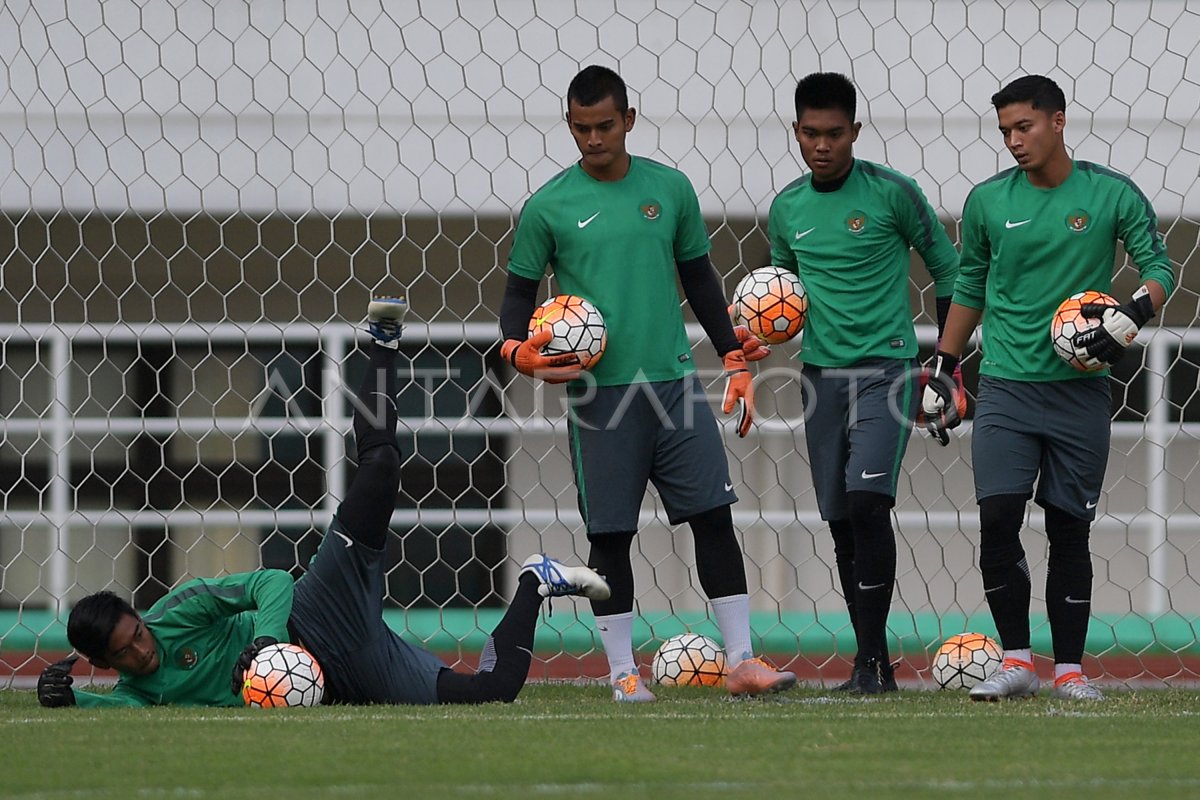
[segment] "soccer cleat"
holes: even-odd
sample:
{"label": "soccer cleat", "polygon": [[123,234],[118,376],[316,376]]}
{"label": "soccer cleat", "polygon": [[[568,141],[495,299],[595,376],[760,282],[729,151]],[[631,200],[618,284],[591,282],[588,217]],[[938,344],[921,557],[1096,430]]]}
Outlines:
{"label": "soccer cleat", "polygon": [[871,658],[865,665],[859,663],[857,658],[850,678],[834,687],[831,691],[840,692],[849,692],[859,694],[878,694],[898,691],[898,686],[895,679],[895,664],[883,662]]}
{"label": "soccer cleat", "polygon": [[398,349],[399,342],[404,326],[404,320],[408,307],[406,299],[402,297],[379,297],[371,300],[368,307],[367,330],[379,344],[394,349]]}
{"label": "soccer cleat", "polygon": [[580,595],[592,600],[607,600],[611,595],[611,590],[607,582],[593,570],[585,566],[569,567],[543,554],[533,554],[523,563],[519,574],[531,573],[541,582],[537,592],[543,597],[555,597],[571,595]]}
{"label": "soccer cleat", "polygon": [[779,692],[792,688],[797,682],[797,676],[789,671],[778,670],[761,658],[756,657],[743,660],[726,675],[725,685],[730,694],[735,696],[750,695],[760,695]]}
{"label": "soccer cleat", "polygon": [[1106,698],[1098,689],[1090,684],[1085,676],[1079,672],[1073,672],[1062,675],[1054,681],[1053,697],[1057,699],[1089,701],[1102,701]]}
{"label": "soccer cleat", "polygon": [[988,679],[971,688],[969,692],[970,699],[974,701],[994,701],[1036,696],[1041,685],[1032,663],[1014,658],[1005,658],[1000,669]]}
{"label": "soccer cleat", "polygon": [[644,703],[653,702],[658,698],[645,687],[638,672],[633,671],[620,674],[612,683],[614,701],[624,703]]}

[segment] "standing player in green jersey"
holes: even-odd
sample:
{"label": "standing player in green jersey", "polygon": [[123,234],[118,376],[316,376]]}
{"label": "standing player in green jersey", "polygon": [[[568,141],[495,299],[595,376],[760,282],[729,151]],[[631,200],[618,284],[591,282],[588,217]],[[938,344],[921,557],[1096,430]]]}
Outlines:
{"label": "standing player in green jersey", "polygon": [[406,305],[402,299],[384,298],[369,303],[370,365],[355,404],[353,420],[359,468],[308,570],[294,585],[289,573],[274,569],[187,582],[173,590],[142,615],[114,593],[100,592],[84,598],[72,608],[67,627],[70,644],[97,667],[116,669],[120,677],[110,695],[73,690],[70,671],[78,655],[47,667],[37,685],[42,706],[147,706],[151,705],[240,706],[244,673],[261,647],[279,642],[296,642],[311,651],[325,674],[325,703],[423,704],[513,701],[527,679],[538,613],[544,597],[577,594],[597,600],[609,597],[608,585],[587,567],[567,567],[539,553],[524,561],[513,600],[485,646],[476,674],[454,672],[432,653],[404,641],[383,622],[385,544],[400,479],[400,453],[396,441],[397,351]]}
{"label": "standing player in green jersey", "polygon": [[[579,503],[590,544],[589,564],[612,585],[612,598],[591,603],[609,663],[615,701],[648,702],[656,698],[642,683],[632,649],[634,585],[630,551],[647,482],[654,482],[672,525],[688,521],[694,535],[698,576],[721,629],[730,669],[725,685],[732,694],[758,694],[786,689],[796,683],[793,673],[777,671],[752,654],[746,576],[729,506],[736,500],[720,433],[695,373],[676,286],[677,277],[694,313],[723,359],[727,379],[723,409],[728,414],[742,402],[739,436],[750,429],[754,398],[746,362],[766,355],[766,348],[744,330],[737,334],[730,324],[723,292],[708,257],[710,246],[694,188],[680,171],[627,153],[624,140],[636,121],[623,80],[607,67],[589,66],[576,75],[568,88],[566,120],[582,159],[553,178],[528,199],[521,215],[509,261],[509,278],[501,309],[502,357],[524,374],[568,385],[570,447]],[[600,309],[608,329],[607,351],[591,373],[581,373],[576,355],[541,356],[549,331],[527,340],[528,324],[548,263],[560,291],[584,297]]]}
{"label": "standing player in green jersey", "polygon": [[862,124],[855,121],[856,91],[849,79],[837,73],[813,73],[800,80],[796,89],[794,135],[810,173],[787,186],[772,203],[768,226],[772,264],[796,271],[808,292],[809,309],[803,341],[802,400],[805,412],[805,438],[820,513],[833,535],[837,571],[856,636],[858,649],[851,677],[837,688],[868,695],[897,689],[886,643],[886,622],[895,583],[896,547],[891,515],[901,463],[917,411],[917,344],[909,299],[910,247],[918,251],[934,280],[940,331],[957,271],[957,253],[915,180],[883,166],[853,157],[853,146]]}
{"label": "standing player in green jersey", "polygon": [[1084,314],[1101,319],[1101,325],[1075,337],[1076,353],[1083,359],[1113,364],[1174,289],[1175,277],[1157,228],[1155,210],[1129,178],[1098,165],[1070,158],[1064,142],[1066,96],[1053,80],[1037,75],[1018,78],[992,97],[1004,143],[1018,164],[973,188],[964,206],[960,271],[945,332],[922,403],[930,430],[942,442],[958,421],[947,376],[957,364],[972,332],[986,311],[980,384],[972,444],[981,532],[979,563],[985,595],[1006,655],[1000,672],[970,690],[971,699],[986,700],[1031,696],[1040,689],[1030,650],[1030,573],[1019,535],[1031,495],[1043,509],[1049,546],[1045,596],[1056,664],[1054,696],[1068,699],[1101,700],[1103,695],[1083,677],[1081,663],[1089,619],[1093,577],[1089,546],[1090,528],[1100,496],[1108,456],[1111,416],[1108,371],[1077,372],[1055,354],[1048,332],[1054,310],[1065,297],[1084,290],[1110,290],[1118,238],[1137,267],[1143,284],[1125,305],[1086,307]]}

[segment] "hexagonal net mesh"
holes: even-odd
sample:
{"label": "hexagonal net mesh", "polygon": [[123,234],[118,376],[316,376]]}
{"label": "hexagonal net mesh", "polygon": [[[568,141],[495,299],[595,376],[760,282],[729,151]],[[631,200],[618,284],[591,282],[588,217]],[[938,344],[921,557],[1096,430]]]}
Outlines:
{"label": "hexagonal net mesh", "polygon": [[[272,566],[301,572],[348,484],[350,408],[344,391],[364,369],[357,331],[372,293],[407,293],[413,310],[402,348],[401,444],[405,461],[389,547],[388,620],[455,662],[470,659],[509,597],[517,564],[533,550],[581,561],[587,553],[571,480],[560,389],[536,387],[497,360],[497,315],[515,220],[526,197],[578,155],[561,119],[566,82],[583,64],[610,64],[625,76],[640,114],[629,148],[684,170],[697,188],[726,290],[768,259],[764,218],[775,193],[802,172],[789,127],[795,79],[815,69],[844,71],[858,84],[863,127],[856,153],[912,175],[950,225],[972,185],[1008,165],[989,104],[990,94],[1023,71],[1051,74],[1069,94],[1067,140],[1076,155],[1129,173],[1155,205],[1182,286],[1116,375],[1112,455],[1092,544],[1097,575],[1088,669],[1127,681],[1195,679],[1200,585],[1187,563],[1199,546],[1197,282],[1188,269],[1197,252],[1200,215],[1200,7],[1190,2],[847,2],[464,2],[277,3],[36,1],[0,7],[0,433],[0,686],[30,675],[67,646],[61,617],[82,594],[111,587],[144,608],[185,578]],[[744,442],[726,425],[758,645],[805,672],[836,677],[854,650],[825,526],[818,518],[806,460],[796,381],[780,359],[759,380],[761,426]],[[920,671],[944,636],[971,628],[993,633],[975,563],[978,538],[967,427],[948,450],[911,439],[896,511],[901,570],[891,623],[897,654]],[[634,554],[640,618],[634,637],[643,653],[684,627],[715,634],[696,578],[690,533],[669,529],[651,490]],[[539,629],[539,669],[548,674],[603,675],[586,605],[561,601]],[[1045,648],[1041,514],[1033,513],[1025,539],[1034,573],[1035,646]],[[917,268],[911,296],[925,355],[933,345],[932,292]],[[718,362],[693,325],[700,374],[715,384]],[[1117,265],[1116,295],[1127,298],[1137,273],[1125,260]]]}

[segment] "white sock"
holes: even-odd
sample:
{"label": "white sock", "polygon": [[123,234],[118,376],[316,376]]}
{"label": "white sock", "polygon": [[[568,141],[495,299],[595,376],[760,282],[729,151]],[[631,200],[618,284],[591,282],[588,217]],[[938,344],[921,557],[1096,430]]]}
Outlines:
{"label": "white sock", "polygon": [[1055,678],[1056,680],[1067,674],[1074,673],[1082,673],[1082,668],[1081,664],[1067,664],[1055,663]]}
{"label": "white sock", "polygon": [[1004,650],[1003,654],[1005,659],[1011,658],[1020,660],[1028,663],[1032,663],[1032,653],[1031,649],[1021,649],[1017,650]]}
{"label": "white sock", "polygon": [[618,676],[631,672],[637,672],[637,667],[632,648],[632,634],[633,612],[595,617],[596,626],[610,666],[610,682],[614,682]]}
{"label": "white sock", "polygon": [[721,633],[726,653],[727,669],[732,669],[744,660],[753,657],[749,616],[748,594],[740,594],[709,600]]}

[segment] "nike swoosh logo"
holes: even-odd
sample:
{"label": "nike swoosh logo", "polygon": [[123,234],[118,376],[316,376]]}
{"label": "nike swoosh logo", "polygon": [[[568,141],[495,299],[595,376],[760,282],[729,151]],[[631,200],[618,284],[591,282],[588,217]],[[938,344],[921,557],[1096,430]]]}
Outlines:
{"label": "nike swoosh logo", "polygon": [[861,591],[865,591],[877,589],[885,587],[887,582],[874,585],[864,585],[861,581],[858,584],[858,589]]}
{"label": "nike swoosh logo", "polygon": [[348,536],[344,533],[339,530],[334,529],[333,532],[345,542],[344,546],[348,548],[353,545],[353,540]]}
{"label": "nike swoosh logo", "polygon": [[987,594],[1006,588],[1007,584],[996,587],[990,588],[984,588],[984,593]]}
{"label": "nike swoosh logo", "polygon": [[599,215],[600,211],[598,211],[590,217],[584,220],[578,220],[577,223],[579,229],[582,229],[586,227]]}
{"label": "nike swoosh logo", "polygon": [[1097,505],[1097,501],[1088,501],[1088,502],[1084,504],[1087,509],[1092,509],[1096,507]]}
{"label": "nike swoosh logo", "polygon": [[799,240],[811,233],[816,229],[814,227],[802,232],[798,230],[795,234],[795,240]]}
{"label": "nike swoosh logo", "polygon": [[868,480],[884,476],[888,474],[887,472],[869,473],[864,469],[861,474],[861,479]]}
{"label": "nike swoosh logo", "polygon": [[370,393],[370,395],[380,396],[386,399],[392,408],[398,410],[397,404],[395,399],[384,392],[375,391]]}
{"label": "nike swoosh logo", "polygon": [[1066,595],[1065,600],[1066,602],[1072,604],[1089,604],[1091,600],[1085,599],[1076,599]]}
{"label": "nike swoosh logo", "polygon": [[729,483],[725,483],[724,486],[724,490],[728,492],[733,490],[733,484]]}
{"label": "nike swoosh logo", "polygon": [[1006,229],[1016,228],[1029,223],[1032,219],[1027,219],[1015,222],[1006,219],[1005,225]]}

